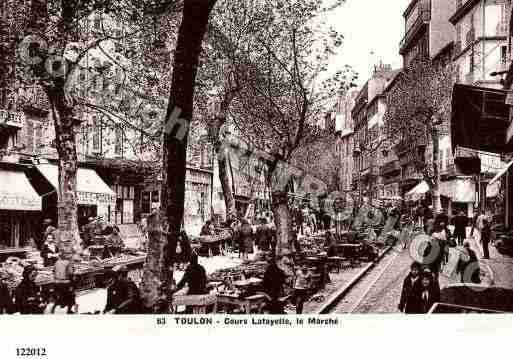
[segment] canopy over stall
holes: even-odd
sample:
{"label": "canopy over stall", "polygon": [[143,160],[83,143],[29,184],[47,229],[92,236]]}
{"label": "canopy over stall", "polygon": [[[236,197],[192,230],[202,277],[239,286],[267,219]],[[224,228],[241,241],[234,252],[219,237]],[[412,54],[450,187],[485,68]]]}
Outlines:
{"label": "canopy over stall", "polygon": [[411,190],[405,194],[405,199],[409,201],[416,201],[421,199],[423,195],[429,191],[429,187],[427,183],[424,181],[422,181]]}
{"label": "canopy over stall", "polygon": [[0,210],[34,211],[42,211],[41,199],[28,180],[24,172],[20,171],[6,170],[1,169],[0,172]]}
{"label": "canopy over stall", "polygon": [[[116,194],[98,175],[93,169],[82,168],[78,168],[77,173],[77,188],[78,204],[85,205],[96,205],[100,204],[115,205],[116,199]],[[41,164],[36,166],[37,170],[45,177],[56,190],[59,188],[58,175],[58,168],[56,165],[48,164]]]}
{"label": "canopy over stall", "polygon": [[486,189],[486,195],[489,199],[490,198],[496,197],[499,193],[501,183],[500,180],[507,172],[512,165],[513,165],[513,161],[511,161],[489,182]]}
{"label": "canopy over stall", "polygon": [[456,147],[461,147],[496,153],[503,153],[512,152],[513,150],[506,142],[506,135],[509,123],[509,106],[505,104],[506,96],[506,91],[502,90],[457,84],[453,88],[452,102],[451,131],[451,141],[454,151]]}

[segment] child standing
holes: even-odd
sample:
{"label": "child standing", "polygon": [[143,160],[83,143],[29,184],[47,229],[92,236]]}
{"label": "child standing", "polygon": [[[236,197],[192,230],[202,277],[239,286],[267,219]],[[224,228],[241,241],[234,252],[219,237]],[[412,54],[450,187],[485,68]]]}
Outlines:
{"label": "child standing", "polygon": [[54,313],[56,306],[67,307],[67,314],[73,314],[72,308],[77,310],[76,306],[74,289],[73,282],[73,262],[61,255],[55,264],[54,269],[56,301],[51,313]]}
{"label": "child standing", "polygon": [[294,284],[294,291],[296,302],[296,314],[302,314],[304,302],[306,301],[307,296],[307,292],[309,288],[311,278],[307,268],[304,264],[297,272]]}

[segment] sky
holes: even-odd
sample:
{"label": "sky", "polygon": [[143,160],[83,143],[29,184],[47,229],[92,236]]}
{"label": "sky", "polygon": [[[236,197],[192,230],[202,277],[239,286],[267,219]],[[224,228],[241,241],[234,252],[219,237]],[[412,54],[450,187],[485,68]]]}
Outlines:
{"label": "sky", "polygon": [[334,57],[330,67],[336,70],[348,64],[359,74],[357,84],[361,86],[367,81],[373,71],[373,66],[381,61],[386,64],[391,64],[394,69],[402,67],[402,59],[399,53],[399,43],[404,35],[404,20],[402,15],[411,0],[346,0],[345,4],[325,19],[327,23],[333,26],[340,33],[344,35],[345,40],[338,55]]}

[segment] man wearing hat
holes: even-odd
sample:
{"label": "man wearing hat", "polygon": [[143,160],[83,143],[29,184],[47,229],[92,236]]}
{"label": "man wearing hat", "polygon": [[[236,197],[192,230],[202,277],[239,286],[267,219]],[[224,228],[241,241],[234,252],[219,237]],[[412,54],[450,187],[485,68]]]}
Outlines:
{"label": "man wearing hat", "polygon": [[421,281],[420,277],[421,267],[420,263],[416,262],[413,262],[410,267],[410,271],[404,280],[401,294],[400,301],[398,308],[401,312],[408,314],[417,314],[421,312],[419,306],[421,286]]}
{"label": "man wearing hat", "polygon": [[425,268],[421,276],[421,284],[419,302],[419,307],[422,313],[428,313],[431,308],[434,304],[440,300],[440,289],[438,283],[433,274],[429,268]]}
{"label": "man wearing hat", "polygon": [[104,314],[137,314],[141,313],[141,302],[138,287],[128,277],[128,268],[123,265],[119,265],[112,268],[110,275],[112,281],[107,290],[107,302],[104,310]]}

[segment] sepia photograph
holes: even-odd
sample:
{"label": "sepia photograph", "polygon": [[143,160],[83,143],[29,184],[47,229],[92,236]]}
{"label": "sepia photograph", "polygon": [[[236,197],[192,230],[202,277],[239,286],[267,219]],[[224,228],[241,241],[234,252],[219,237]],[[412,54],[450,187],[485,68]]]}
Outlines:
{"label": "sepia photograph", "polygon": [[[501,314],[513,312],[513,107],[512,0],[0,0],[0,313],[6,316],[43,315],[79,315],[113,320],[118,315],[156,315],[156,325],[229,325],[326,327],[340,325],[344,314],[423,315]],[[17,348],[16,356],[46,356],[33,348]]]}

